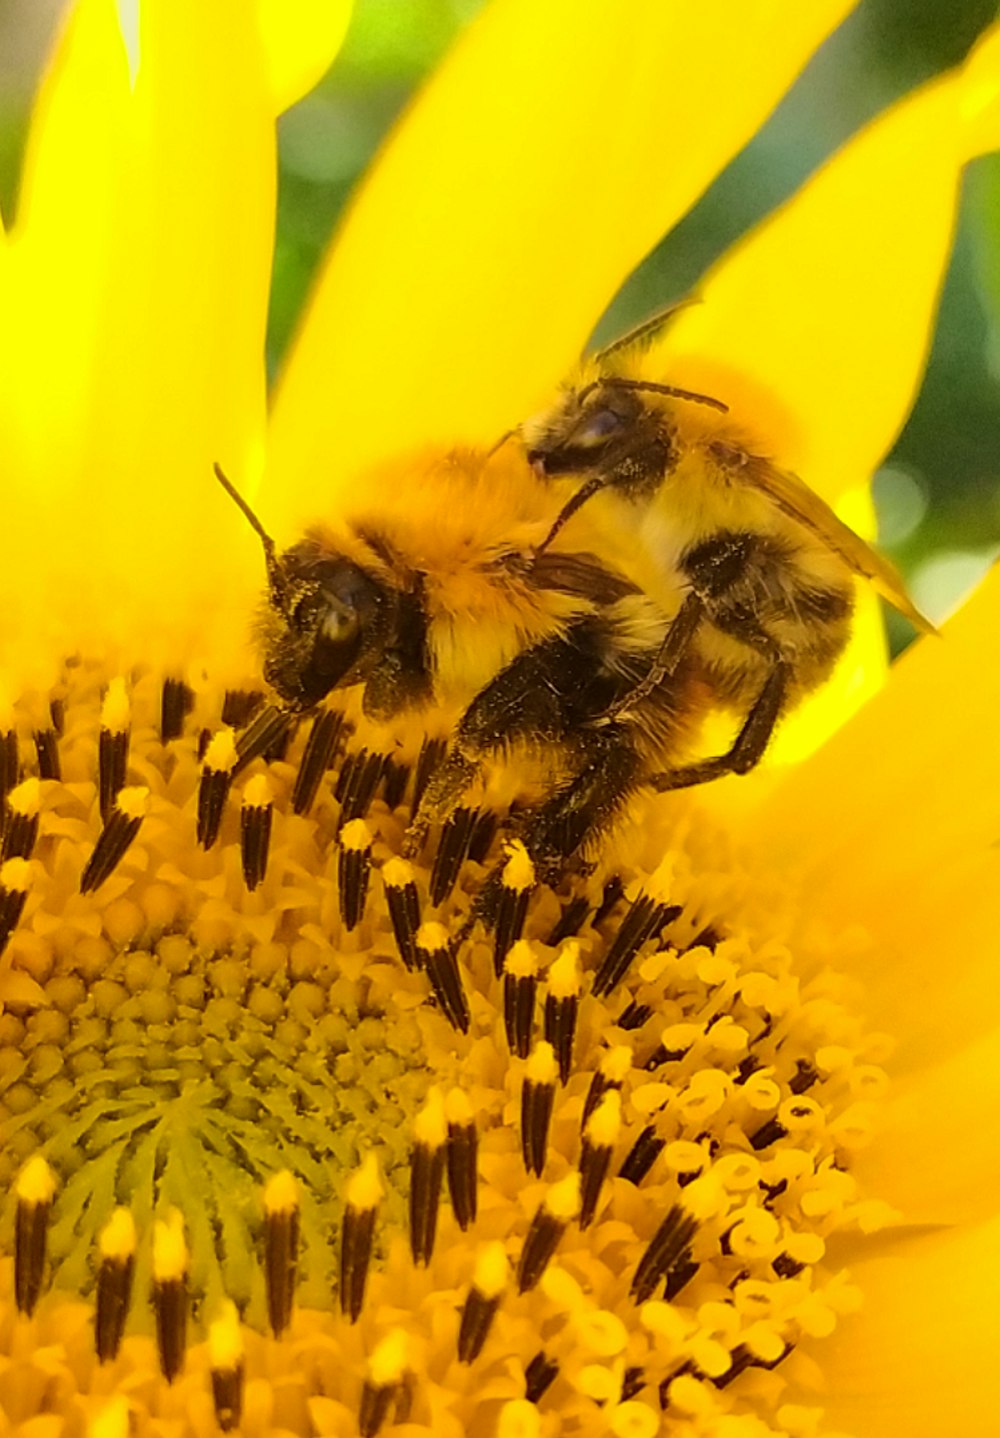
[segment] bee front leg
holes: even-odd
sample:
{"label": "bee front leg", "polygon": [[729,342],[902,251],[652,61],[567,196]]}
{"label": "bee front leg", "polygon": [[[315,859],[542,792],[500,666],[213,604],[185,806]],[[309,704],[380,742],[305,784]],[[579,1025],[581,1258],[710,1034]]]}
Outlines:
{"label": "bee front leg", "polygon": [[404,837],[402,850],[404,857],[414,858],[423,847],[432,824],[447,817],[458,805],[466,792],[480,775],[482,765],[457,747],[452,749],[444,760],[431,775],[416,813],[413,817]]}

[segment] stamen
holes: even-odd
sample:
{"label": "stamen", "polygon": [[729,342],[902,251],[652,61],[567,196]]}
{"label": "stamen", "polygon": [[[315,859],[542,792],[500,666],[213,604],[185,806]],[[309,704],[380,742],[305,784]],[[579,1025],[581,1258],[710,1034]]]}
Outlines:
{"label": "stamen", "polygon": [[50,698],[49,705],[49,711],[51,724],[58,737],[63,737],[65,732],[65,699],[55,695]]}
{"label": "stamen", "polygon": [[371,869],[373,836],[363,819],[358,818],[347,822],[340,831],[338,859],[338,894],[341,919],[346,929],[351,932],[359,925],[363,916],[369,885]]}
{"label": "stamen", "polygon": [[527,1058],[530,1051],[537,985],[538,960],[531,944],[524,940],[518,940],[507,953],[504,963],[504,1017],[507,1042],[510,1052],[522,1059]]}
{"label": "stamen", "polygon": [[249,726],[242,731],[235,740],[236,758],[231,768],[231,778],[235,779],[254,759],[262,756],[266,757],[286,741],[295,725],[295,716],[287,710],[274,705],[265,705],[255,716]]}
{"label": "stamen", "polygon": [[590,902],[585,895],[578,895],[563,906],[560,917],[545,942],[549,947],[556,947],[564,941],[577,935],[590,909]]}
{"label": "stamen", "polygon": [[51,727],[35,731],[33,736],[36,750],[39,778],[51,780],[61,781],[61,765],[58,744],[58,735],[55,727]]}
{"label": "stamen", "polygon": [[387,908],[399,954],[407,969],[414,970],[418,965],[415,940],[421,921],[419,899],[413,867],[408,861],[394,856],[386,861],[381,871]]}
{"label": "stamen", "polygon": [[585,1127],[588,1119],[605,1093],[610,1090],[621,1090],[624,1081],[631,1069],[633,1057],[631,1048],[627,1045],[617,1045],[605,1051],[593,1075],[585,1101],[581,1121],[581,1130]]}
{"label": "stamen", "polygon": [[586,1124],[579,1162],[581,1185],[581,1206],[579,1222],[581,1229],[587,1228],[593,1220],[601,1188],[609,1168],[614,1148],[618,1140],[621,1127],[621,1093],[615,1089],[608,1089]]}
{"label": "stamen", "polygon": [[623,898],[625,889],[624,881],[620,875],[614,875],[604,886],[601,901],[591,921],[593,927],[598,927]]}
{"label": "stamen", "polygon": [[644,893],[640,893],[625,916],[594,977],[593,991],[596,996],[603,997],[612,992],[623,979],[630,964],[643,945],[671,919],[681,912],[680,907],[668,905]]}
{"label": "stamen", "polygon": [[477,1211],[477,1185],[478,1136],[472,1106],[463,1090],[457,1087],[450,1090],[446,1097],[445,1108],[448,1126],[446,1148],[448,1185],[453,1211],[463,1233],[475,1219]]}
{"label": "stamen", "polygon": [[396,809],[403,803],[410,774],[410,765],[386,757],[383,767],[383,798],[387,808],[391,811]]}
{"label": "stamen", "polygon": [[523,843],[514,840],[507,847],[507,860],[501,872],[499,896],[497,902],[494,941],[494,972],[498,978],[503,971],[504,959],[514,943],[521,938],[531,896],[535,883],[535,868]]}
{"label": "stamen", "polygon": [[152,1265],[153,1280],[152,1293],[158,1353],[161,1370],[168,1383],[172,1383],[184,1365],[189,1298],[188,1291],[189,1258],[182,1215],[176,1209],[171,1211],[166,1221],[157,1220],[154,1227]]}
{"label": "stamen", "polygon": [[19,922],[25,905],[32,878],[30,864],[24,858],[14,858],[0,864],[0,955],[4,951],[11,935]]}
{"label": "stamen", "polygon": [[309,812],[324,774],[330,766],[340,734],[344,718],[342,711],[323,708],[317,715],[312,724],[299,767],[292,794],[292,808],[297,815],[304,815]]}
{"label": "stamen", "polygon": [[344,825],[366,814],[374,798],[381,776],[386,755],[378,752],[362,749],[355,755],[350,766],[345,765],[341,772],[342,780],[346,771],[346,781],[337,796],[341,802],[340,825]]}
{"label": "stamen", "polygon": [[553,1047],[547,1040],[537,1042],[527,1062],[521,1093],[521,1127],[522,1155],[526,1170],[540,1177],[545,1164],[549,1128],[552,1114],[558,1069]]}
{"label": "stamen", "polygon": [[517,1275],[518,1293],[523,1294],[537,1285],[567,1227],[579,1213],[581,1198],[579,1172],[572,1170],[561,1180],[549,1187],[528,1229],[522,1250]]}
{"label": "stamen", "polygon": [[475,1263],[471,1287],[462,1310],[457,1348],[459,1361],[470,1365],[478,1357],[487,1338],[508,1280],[508,1262],[503,1242],[495,1239],[481,1249]]}
{"label": "stamen", "polygon": [[572,1066],[572,1055],[582,983],[582,975],[579,959],[580,949],[577,940],[568,940],[548,971],[547,978],[547,992],[544,1011],[544,1031],[546,1040],[552,1045],[558,1060],[560,1081],[564,1085],[568,1080]]}
{"label": "stamen", "polygon": [[285,1168],[268,1181],[264,1191],[264,1241],[265,1255],[264,1262],[269,1324],[275,1337],[279,1339],[291,1323],[298,1262],[300,1217],[297,1184],[291,1172]]}
{"label": "stamen", "polygon": [[541,1350],[528,1363],[525,1370],[525,1397],[527,1401],[537,1405],[559,1373],[559,1363]]}
{"label": "stamen", "polygon": [[113,872],[137,836],[148,808],[150,791],[144,786],[134,786],[121,789],[111,814],[83,871],[80,882],[80,893],[87,893],[97,889]]}
{"label": "stamen", "polygon": [[264,695],[259,690],[243,690],[234,689],[225,691],[221,713],[221,723],[235,730],[244,728],[259,710],[264,701]]}
{"label": "stamen", "polygon": [[0,702],[0,832],[4,827],[6,805],[9,792],[18,785],[20,775],[19,753],[17,733],[14,724],[13,712],[5,702]]}
{"label": "stamen", "polygon": [[239,1427],[242,1415],[245,1375],[244,1344],[237,1306],[227,1298],[222,1304],[219,1315],[208,1327],[208,1353],[216,1421],[221,1431],[228,1432]]}
{"label": "stamen", "polygon": [[266,875],[273,819],[273,799],[271,785],[263,774],[254,775],[247,783],[242,798],[240,835],[241,841],[241,857],[244,879],[247,889],[251,892],[257,888]]}
{"label": "stamen", "polygon": [[692,1260],[690,1249],[685,1249],[678,1259],[674,1262],[667,1272],[664,1296],[665,1301],[672,1302],[683,1290],[699,1270],[700,1264]]}
{"label": "stamen", "polygon": [[671,1208],[654,1235],[640,1261],[630,1287],[631,1296],[637,1305],[649,1299],[660,1281],[688,1249],[698,1227],[697,1220],[676,1203]]}
{"label": "stamen", "polygon": [[161,742],[165,744],[180,737],[183,733],[184,721],[194,706],[194,693],[184,681],[175,677],[169,677],[164,680],[161,693],[160,732]]}
{"label": "stamen", "polygon": [[498,827],[499,819],[495,810],[486,809],[479,812],[470,842],[468,854],[468,860],[483,865],[487,860],[492,843]]}
{"label": "stamen", "polygon": [[137,1241],[135,1223],[128,1208],[120,1207],[115,1209],[97,1238],[100,1258],[97,1279],[95,1328],[95,1344],[98,1360],[102,1363],[113,1361],[117,1356],[124,1332],[131,1301]]}
{"label": "stamen", "polygon": [[31,1317],[41,1292],[46,1263],[48,1223],[56,1187],[56,1177],[42,1155],[35,1155],[27,1161],[17,1177],[15,1191],[17,1200],[15,1232],[15,1261],[14,1265],[15,1299],[18,1311]]}
{"label": "stamen", "polygon": [[341,1230],[339,1301],[342,1314],[353,1324],[358,1320],[362,1310],[372,1250],[375,1221],[378,1207],[385,1193],[379,1176],[376,1155],[370,1152],[348,1181],[346,1188],[346,1201]]}
{"label": "stamen", "polygon": [[444,1101],[439,1088],[433,1087],[428,1094],[427,1101],[414,1120],[414,1145],[411,1151],[409,1209],[410,1243],[413,1260],[417,1266],[427,1266],[433,1254],[447,1137],[447,1124]]}
{"label": "stamen", "polygon": [[0,850],[0,862],[13,858],[29,859],[34,849],[38,834],[41,797],[41,786],[38,778],[30,777],[11,790],[8,797],[8,810],[3,832],[3,841]]}
{"label": "stamen", "polygon": [[199,787],[197,823],[197,842],[207,850],[216,843],[239,756],[233,731],[227,728],[219,731],[211,739],[205,753]]}
{"label": "stamen", "polygon": [[776,1117],[768,1120],[765,1124],[749,1137],[750,1144],[755,1151],[759,1152],[777,1142],[788,1135],[789,1129]]}
{"label": "stamen", "polygon": [[456,954],[450,942],[449,935],[443,926],[433,921],[422,924],[416,935],[415,946],[418,966],[426,969],[437,1002],[453,1027],[464,1034],[468,1031],[471,1015],[462,984]]}
{"label": "stamen", "polygon": [[131,710],[123,678],[114,678],[110,683],[101,708],[98,763],[99,783],[99,805],[102,821],[106,823],[112,810],[117,794],[125,784],[131,731]]}
{"label": "stamen", "polygon": [[408,1360],[408,1339],[404,1329],[394,1329],[376,1345],[369,1359],[368,1376],[363,1385],[359,1414],[359,1438],[375,1438],[387,1417],[390,1404],[398,1392],[406,1371]]}
{"label": "stamen", "polygon": [[640,1133],[619,1169],[619,1176],[638,1186],[648,1173],[666,1145],[666,1140],[658,1135],[654,1126],[648,1124]]}
{"label": "stamen", "polygon": [[446,740],[428,738],[423,741],[416,764],[414,792],[411,812],[416,815],[431,776],[444,760],[447,750]]}
{"label": "stamen", "polygon": [[430,883],[430,896],[432,905],[437,906],[443,903],[451,894],[462,866],[466,859],[478,811],[461,806],[453,811],[444,823],[434,860]]}
{"label": "stamen", "polygon": [[654,1009],[649,1005],[630,1001],[617,1020],[617,1026],[627,1031],[634,1031],[642,1028],[652,1015]]}

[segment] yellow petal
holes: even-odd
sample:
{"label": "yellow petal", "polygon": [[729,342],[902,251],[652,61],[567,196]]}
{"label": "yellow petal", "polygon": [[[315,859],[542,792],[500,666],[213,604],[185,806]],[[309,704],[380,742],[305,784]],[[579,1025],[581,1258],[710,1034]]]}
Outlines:
{"label": "yellow petal", "polygon": [[1000,1219],[994,1218],[983,1226],[885,1243],[880,1255],[851,1265],[851,1275],[866,1295],[862,1313],[842,1323],[833,1339],[823,1345],[821,1362],[825,1391],[822,1396],[828,1427],[849,1431],[856,1438],[885,1438],[889,1435],[926,1438],[960,1435],[964,1438],[991,1438],[996,1431],[995,1373],[997,1345],[994,1297],[1000,1280]]}
{"label": "yellow petal", "polygon": [[[259,35],[243,0],[221,0],[208,7],[191,0],[142,7],[138,66],[132,87],[111,0],[85,0],[53,72],[31,153],[27,213],[17,235],[20,366],[2,401],[22,426],[13,469],[20,504],[9,548],[22,561],[21,572],[4,574],[21,619],[12,644],[28,649],[43,622],[53,643],[62,624],[78,643],[100,636],[160,659],[177,642],[202,649],[211,622],[230,603],[245,608],[233,566],[219,564],[220,534],[228,533],[229,508],[211,473],[216,459],[241,479],[259,460],[264,401],[263,349],[274,205],[274,138]],[[74,127],[112,137],[99,159],[94,194],[89,187],[90,143],[81,148]],[[51,575],[74,575],[74,583],[48,593]]]}
{"label": "yellow petal", "polygon": [[951,1054],[895,1081],[884,1111],[879,1116],[879,1133],[873,1145],[859,1154],[851,1167],[862,1189],[893,1205],[910,1225],[982,1221],[995,1214],[1000,1186],[1000,1145],[994,1138],[1000,1131],[1000,1030],[995,1029]]}
{"label": "yellow petal", "polygon": [[315,85],[332,63],[341,45],[353,9],[351,0],[257,0],[260,31],[263,40],[268,83],[276,113],[291,105]]}
{"label": "yellow petal", "polygon": [[887,686],[818,752],[792,774],[780,775],[771,795],[733,820],[749,851],[762,862],[799,875],[812,920],[834,935],[859,925],[869,940],[852,948],[834,944],[830,960],[864,980],[873,1021],[901,1038],[896,1071],[917,1069],[946,1059],[990,1030],[1000,1006],[1000,966],[996,961],[996,936],[1000,931],[1000,826],[996,797],[1000,790],[1000,749],[995,740],[1000,707],[1000,668],[994,658],[1000,615],[1000,571],[994,570],[970,602],[945,625],[942,638],[921,639],[893,669]]}
{"label": "yellow petal", "polygon": [[782,209],[725,258],[700,288],[703,303],[683,311],[661,346],[674,382],[722,393],[735,404],[742,402],[774,453],[831,500],[870,474],[890,446],[907,415],[922,375],[939,293],[951,245],[962,167],[972,154],[999,143],[1000,32],[992,30],[964,67],[921,88],[861,132]]}
{"label": "yellow petal", "polygon": [[850,0],[744,0],[736,20],[732,3],[635,0],[627,5],[580,5],[574,0],[496,0],[481,15],[392,139],[350,214],[320,283],[276,401],[267,513],[279,525],[315,508],[337,483],[377,459],[425,442],[490,441],[533,410],[575,361],[597,318],[628,273],[753,133],[823,38],[850,7]]}

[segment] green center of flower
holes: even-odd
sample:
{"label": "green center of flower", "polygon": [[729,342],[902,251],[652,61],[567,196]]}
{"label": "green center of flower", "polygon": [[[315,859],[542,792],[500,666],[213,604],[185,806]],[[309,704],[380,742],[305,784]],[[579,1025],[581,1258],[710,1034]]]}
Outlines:
{"label": "green center of flower", "polygon": [[[831,1234],[874,1227],[885,1215],[859,1194],[849,1169],[883,1086],[883,1042],[866,1036],[829,973],[802,982],[784,945],[756,937],[761,902],[687,801],[662,800],[658,819],[632,835],[632,858],[553,890],[536,882],[524,848],[504,844],[492,817],[462,810],[413,865],[399,856],[421,768],[361,747],[345,721],[320,714],[296,735],[258,730],[260,754],[184,710],[183,694],[148,677],[110,686],[98,667],[71,668],[54,724],[30,695],[0,739],[6,807],[0,875],[0,1161],[14,1246],[12,1346],[19,1392],[39,1384],[79,1294],[95,1312],[101,1364],[160,1371],[184,1402],[202,1403],[207,1364],[219,1423],[234,1426],[255,1372],[281,1373],[285,1428],[309,1432],[313,1399],[346,1403],[367,1436],[390,1420],[430,1423],[443,1374],[462,1431],[533,1435],[548,1404],[585,1431],[652,1438],[665,1411],[711,1434],[724,1417],[770,1411],[789,1379],[800,1344],[826,1335],[857,1300],[845,1276],[825,1260]],[[89,1392],[95,1340],[66,1342],[67,1392]],[[491,874],[494,923],[474,922],[476,899]],[[26,1322],[41,1324],[37,1351],[15,1337]]]}

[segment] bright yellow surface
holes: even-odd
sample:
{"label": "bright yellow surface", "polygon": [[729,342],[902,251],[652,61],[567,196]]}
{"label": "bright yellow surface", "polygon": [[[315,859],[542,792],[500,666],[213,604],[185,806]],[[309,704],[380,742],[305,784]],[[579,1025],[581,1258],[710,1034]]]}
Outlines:
{"label": "bright yellow surface", "polygon": [[842,1429],[859,1438],[945,1438],[992,1438],[996,1431],[996,1323],[993,1299],[1000,1277],[1000,1220],[995,1217],[978,1227],[929,1233],[903,1241],[883,1240],[874,1256],[852,1264],[852,1275],[865,1292],[865,1305],[850,1324],[843,1324],[824,1353],[822,1401],[830,1428]]}
{"label": "bright yellow surface", "polygon": [[993,30],[964,67],[922,88],[858,134],[790,201],[720,263],[698,291],[704,303],[683,310],[658,350],[673,382],[717,392],[724,381],[726,395],[745,393],[747,410],[777,457],[832,501],[868,477],[886,453],[907,416],[922,375],[953,233],[961,167],[974,153],[997,144],[1000,31]]}
{"label": "bright yellow surface", "polygon": [[577,358],[592,327],[628,273],[685,211],[773,108],[822,39],[851,7],[850,0],[703,0],[637,0],[620,5],[561,0],[493,0],[391,139],[346,223],[328,263],[281,386],[272,426],[265,512],[282,534],[357,480],[359,467],[425,442],[491,441],[536,408]]}
{"label": "bright yellow surface", "polygon": [[1000,668],[995,658],[1000,618],[1000,571],[994,570],[974,597],[944,626],[943,637],[920,640],[893,668],[890,683],[815,756],[781,777],[771,796],[739,818],[734,827],[757,859],[769,868],[802,875],[814,920],[835,935],[846,926],[861,926],[871,941],[861,949],[837,948],[836,965],[862,975],[874,1023],[908,1035],[895,1065],[900,1071],[940,1062],[991,1031],[1000,1008],[1000,981],[996,937],[1000,930],[1000,748],[996,741],[1000,696]]}
{"label": "bright yellow surface", "polygon": [[6,546],[29,560],[24,573],[0,576],[6,640],[48,638],[55,650],[44,663],[58,662],[68,629],[75,643],[143,636],[151,659],[178,647],[187,659],[207,640],[211,618],[231,600],[244,612],[249,588],[238,595],[232,560],[220,567],[220,532],[230,509],[211,475],[213,459],[242,477],[258,462],[264,406],[263,346],[274,212],[274,138],[262,50],[244,0],[178,0],[142,8],[138,72],[133,86],[112,0],[82,0],[55,56],[35,117],[27,158],[24,201],[8,249],[5,372],[0,390],[0,442],[4,450]]}
{"label": "bright yellow surface", "polygon": [[328,69],[339,49],[349,21],[352,8],[351,0],[256,0],[268,82],[276,111],[287,108],[314,86]]}

